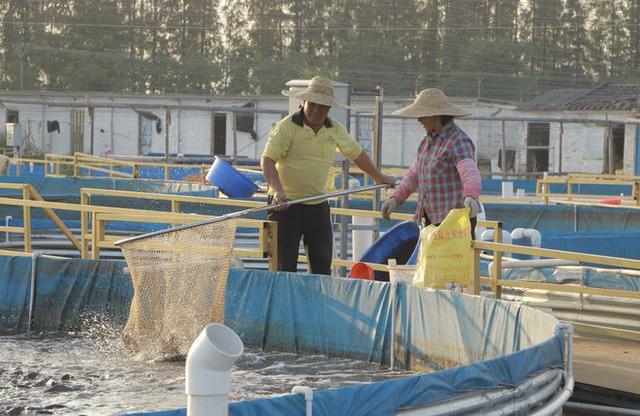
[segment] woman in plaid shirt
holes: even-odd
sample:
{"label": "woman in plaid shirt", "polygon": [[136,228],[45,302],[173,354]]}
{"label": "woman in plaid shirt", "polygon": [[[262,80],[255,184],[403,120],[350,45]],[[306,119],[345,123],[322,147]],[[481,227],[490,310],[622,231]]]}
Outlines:
{"label": "woman in plaid shirt", "polygon": [[482,210],[478,201],[481,190],[481,177],[475,161],[475,146],[469,137],[453,121],[454,117],[469,115],[463,109],[450,103],[442,91],[432,88],[422,91],[410,105],[394,112],[393,114],[417,119],[424,128],[427,134],[419,146],[417,159],[391,197],[382,206],[381,212],[384,218],[389,219],[390,214],[413,193],[418,191],[418,201],[416,215],[418,221],[423,220],[426,225],[432,224],[439,225],[451,209],[466,207],[470,210],[472,238],[475,239],[476,216]]}

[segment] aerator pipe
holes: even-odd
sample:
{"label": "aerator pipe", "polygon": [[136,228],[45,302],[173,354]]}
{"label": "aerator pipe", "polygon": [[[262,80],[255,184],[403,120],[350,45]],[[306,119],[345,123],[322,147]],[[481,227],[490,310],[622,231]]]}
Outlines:
{"label": "aerator pipe", "polygon": [[[10,223],[10,221],[14,218],[11,216],[5,216],[5,226],[8,227]],[[5,233],[5,242],[7,242],[7,244],[10,240],[9,237],[9,233],[7,230]]]}
{"label": "aerator pipe", "polygon": [[211,323],[206,326],[198,336],[191,346],[187,355],[185,369],[186,377],[185,390],[188,397],[187,416],[219,415],[228,416],[228,396],[231,388],[230,377],[230,371],[233,365],[242,354],[244,348],[240,337],[232,330],[224,325],[216,323]]}
{"label": "aerator pipe", "polygon": [[561,392],[544,406],[532,414],[532,416],[540,416],[555,415],[569,399],[573,395],[574,381],[572,351],[572,344],[573,326],[566,323],[559,323],[556,327],[558,331],[563,331],[566,337],[566,348],[565,355],[566,359],[564,373],[565,385]]}
{"label": "aerator pipe", "polygon": [[[547,267],[570,266],[576,266],[581,264],[577,261],[560,259],[535,259],[531,260],[510,260],[502,262],[502,269],[529,268],[540,268]],[[493,262],[488,265],[491,267]]]}
{"label": "aerator pipe", "polygon": [[536,247],[540,247],[542,238],[541,234],[538,230],[530,228],[515,228],[511,233],[512,239],[518,239],[529,238],[531,241],[531,246]]}
{"label": "aerator pipe", "polygon": [[291,392],[293,394],[304,394],[305,402],[305,416],[312,416],[313,394],[313,388],[306,386],[294,386]]}
{"label": "aerator pipe", "polygon": [[[459,396],[446,402],[409,409],[399,409],[396,414],[403,415],[431,414],[442,416],[453,416],[461,414],[485,414],[498,415],[515,414],[514,410],[521,408],[530,408],[545,400],[552,393],[551,389],[557,388],[560,384],[562,378],[559,369],[553,369],[531,378],[515,388],[505,388],[494,391],[487,391],[471,392],[463,396]],[[528,398],[514,405],[514,399],[522,396],[522,392],[528,392]],[[483,411],[489,409],[492,411]]]}
{"label": "aerator pipe", "polygon": [[563,410],[574,411],[578,413],[587,412],[591,414],[623,415],[629,415],[640,416],[640,410],[610,406],[602,405],[597,405],[584,403],[574,402],[569,401],[563,405]]}

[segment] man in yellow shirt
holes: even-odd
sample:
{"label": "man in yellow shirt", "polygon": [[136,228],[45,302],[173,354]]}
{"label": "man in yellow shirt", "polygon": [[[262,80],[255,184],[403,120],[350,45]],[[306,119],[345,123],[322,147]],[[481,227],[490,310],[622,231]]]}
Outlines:
{"label": "man in yellow shirt", "polygon": [[[394,186],[395,181],[392,176],[385,175],[377,169],[367,154],[341,123],[328,117],[331,107],[347,108],[335,100],[332,82],[327,78],[315,76],[303,92],[293,93],[283,91],[284,95],[293,96],[301,100],[302,105],[299,111],[286,117],[276,124],[270,133],[261,161],[262,170],[269,185],[271,203],[279,204],[287,201],[325,193],[329,172],[334,160],[336,148],[378,183]],[[306,204],[286,206],[269,213],[269,219],[278,223],[278,270],[296,272],[299,242],[302,237],[308,258],[311,273],[330,275],[333,247],[333,235],[328,201],[321,200]]]}

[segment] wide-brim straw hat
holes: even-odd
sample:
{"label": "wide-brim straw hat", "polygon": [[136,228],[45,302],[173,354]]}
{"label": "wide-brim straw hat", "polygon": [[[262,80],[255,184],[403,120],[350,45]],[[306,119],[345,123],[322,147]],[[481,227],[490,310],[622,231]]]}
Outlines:
{"label": "wide-brim straw hat", "polygon": [[471,115],[460,107],[451,103],[444,93],[440,90],[435,88],[429,88],[420,92],[412,104],[395,111],[391,114],[404,117],[413,118],[436,116],[448,116],[461,117]]}
{"label": "wide-brim straw hat", "polygon": [[283,95],[296,98],[302,101],[309,101],[313,103],[344,109],[350,108],[348,106],[336,100],[333,87],[332,81],[324,77],[318,76],[314,76],[310,81],[306,89],[302,91],[288,90],[282,90]]}

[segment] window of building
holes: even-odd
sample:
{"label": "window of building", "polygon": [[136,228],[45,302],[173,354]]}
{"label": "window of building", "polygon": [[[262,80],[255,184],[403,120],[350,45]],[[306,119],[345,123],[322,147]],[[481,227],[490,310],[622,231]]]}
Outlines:
{"label": "window of building", "polygon": [[7,109],[6,114],[6,123],[19,123],[19,112],[14,110]]}
{"label": "window of building", "polygon": [[615,125],[612,129],[613,143],[613,162],[614,172],[609,173],[615,173],[615,170],[619,170],[624,168],[624,146],[625,128],[624,124]]}
{"label": "window of building", "polygon": [[501,149],[498,152],[498,165],[502,173],[511,173],[515,172],[516,151],[513,149],[505,149],[506,157],[506,170],[504,169],[502,161],[502,155],[503,153]]}
{"label": "window of building", "polygon": [[550,127],[549,123],[529,123],[527,130],[527,152],[526,156],[527,172],[548,172],[549,168],[549,145]]}

